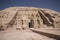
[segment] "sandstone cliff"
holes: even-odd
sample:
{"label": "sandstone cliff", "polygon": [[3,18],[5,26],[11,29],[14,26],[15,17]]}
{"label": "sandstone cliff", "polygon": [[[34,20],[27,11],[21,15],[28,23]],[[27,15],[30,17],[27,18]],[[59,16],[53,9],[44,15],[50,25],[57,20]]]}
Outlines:
{"label": "sandstone cliff", "polygon": [[42,8],[28,7],[9,7],[11,8],[7,8],[5,9],[0,11],[0,29],[9,29],[11,28],[16,29],[20,29],[18,30],[22,29],[35,28],[60,28],[60,16],[59,12],[54,11],[49,9]]}

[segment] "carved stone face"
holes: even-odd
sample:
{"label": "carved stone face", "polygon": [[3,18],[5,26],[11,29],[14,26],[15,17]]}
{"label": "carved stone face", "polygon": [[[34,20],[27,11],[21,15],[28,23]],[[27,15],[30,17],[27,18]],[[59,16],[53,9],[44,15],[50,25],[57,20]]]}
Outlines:
{"label": "carved stone face", "polygon": [[21,16],[22,20],[27,20],[29,18],[25,15],[23,15]]}

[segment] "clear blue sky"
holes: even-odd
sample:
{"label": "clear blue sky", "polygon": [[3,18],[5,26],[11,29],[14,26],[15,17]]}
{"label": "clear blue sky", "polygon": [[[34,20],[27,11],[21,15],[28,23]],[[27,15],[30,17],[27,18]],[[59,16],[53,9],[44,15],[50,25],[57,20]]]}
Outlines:
{"label": "clear blue sky", "polygon": [[34,7],[47,8],[52,9],[60,12],[60,0],[0,0],[0,10],[1,10],[8,7],[17,6],[29,6]]}

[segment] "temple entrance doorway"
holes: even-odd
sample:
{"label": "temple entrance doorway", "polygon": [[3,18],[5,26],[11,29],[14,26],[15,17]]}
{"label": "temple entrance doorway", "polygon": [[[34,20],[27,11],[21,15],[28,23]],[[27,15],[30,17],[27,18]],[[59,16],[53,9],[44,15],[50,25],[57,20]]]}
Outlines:
{"label": "temple entrance doorway", "polygon": [[34,26],[34,21],[32,20],[30,20],[29,24],[29,28],[33,28]]}

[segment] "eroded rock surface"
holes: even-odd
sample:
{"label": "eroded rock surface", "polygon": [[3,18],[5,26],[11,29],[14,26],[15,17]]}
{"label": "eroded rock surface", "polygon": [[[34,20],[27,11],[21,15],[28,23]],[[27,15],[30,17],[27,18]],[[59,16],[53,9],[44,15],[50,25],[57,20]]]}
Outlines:
{"label": "eroded rock surface", "polygon": [[9,7],[11,8],[7,8],[5,9],[0,11],[0,30],[5,29],[12,29],[10,28],[19,30],[23,29],[34,28],[47,28],[45,27],[50,28],[52,28],[50,27],[55,28],[60,28],[60,16],[59,12],[54,11],[49,9],[42,8],[28,7]]}

